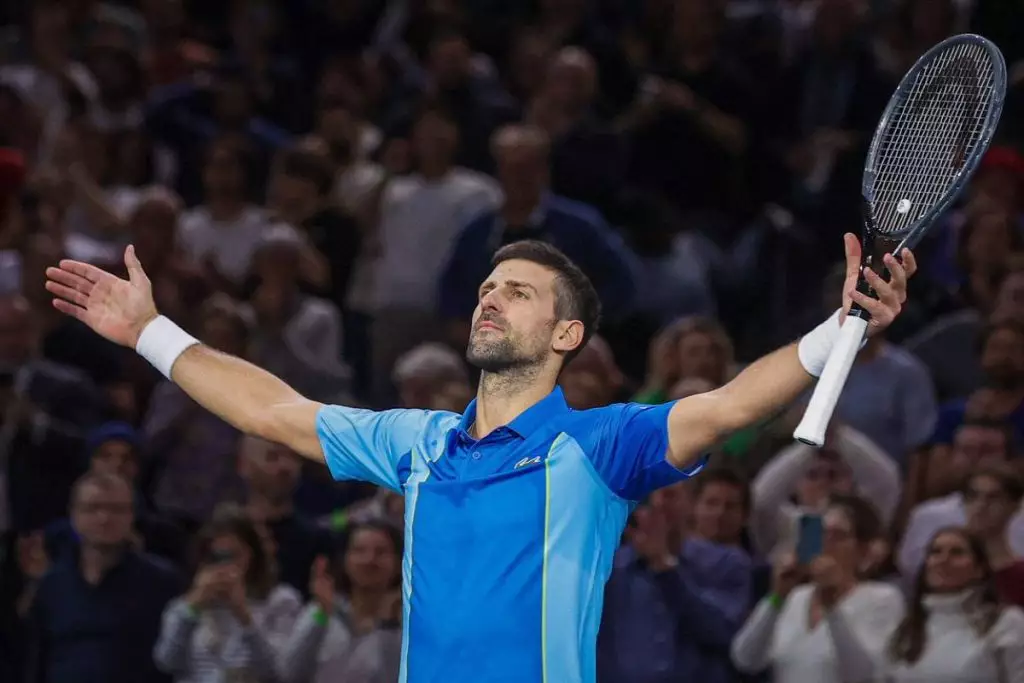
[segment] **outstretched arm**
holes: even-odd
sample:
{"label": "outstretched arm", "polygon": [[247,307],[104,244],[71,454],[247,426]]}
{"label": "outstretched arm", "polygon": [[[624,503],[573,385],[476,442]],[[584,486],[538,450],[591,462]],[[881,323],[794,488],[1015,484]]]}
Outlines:
{"label": "outstretched arm", "polygon": [[[724,386],[716,390],[682,399],[675,404],[669,415],[669,461],[681,470],[689,467],[713,446],[735,431],[757,423],[775,414],[791,403],[810,387],[824,366],[833,341],[839,334],[840,316],[834,316],[801,340],[768,354],[750,365]],[[902,261],[887,255],[884,261],[892,276],[888,283],[870,269],[866,269],[866,278],[877,294],[877,300],[856,290],[861,258],[860,246],[854,235],[846,234],[847,277],[844,286],[844,313],[854,301],[871,314],[870,334],[882,331],[895,319],[906,299],[906,282],[916,269],[916,263],[910,250],[902,252]]]}
{"label": "outstretched arm", "polygon": [[47,289],[55,296],[54,307],[83,322],[99,334],[116,343],[138,350],[202,406],[244,432],[285,445],[311,459],[322,461],[324,456],[317,433],[316,418],[321,405],[305,398],[275,376],[241,359],[224,354],[198,343],[157,312],[152,296],[151,286],[132,248],[128,247],[124,256],[130,280],[123,280],[92,265],[68,260],[47,269]]}

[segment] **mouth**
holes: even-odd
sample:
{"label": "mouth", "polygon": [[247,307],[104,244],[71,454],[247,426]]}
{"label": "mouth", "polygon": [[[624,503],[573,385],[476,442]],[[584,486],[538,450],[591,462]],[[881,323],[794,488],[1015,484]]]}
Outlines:
{"label": "mouth", "polygon": [[501,331],[501,327],[494,323],[489,321],[482,321],[476,325],[476,331],[490,330]]}

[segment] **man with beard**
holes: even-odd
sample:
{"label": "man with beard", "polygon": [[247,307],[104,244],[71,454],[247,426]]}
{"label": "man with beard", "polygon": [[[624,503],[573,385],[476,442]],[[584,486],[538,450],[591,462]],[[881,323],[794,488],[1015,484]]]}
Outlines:
{"label": "man with beard", "polygon": [[[579,268],[550,244],[524,240],[497,251],[492,272],[480,286],[466,358],[482,371],[476,397],[462,415],[446,411],[390,410],[382,412],[317,404],[257,367],[204,346],[156,311],[146,276],[131,247],[126,250],[127,282],[83,262],[64,261],[46,271],[55,306],[109,339],[135,349],[199,403],[243,431],[283,445],[315,461],[325,462],[336,479],[361,479],[404,493],[406,500],[401,681],[411,683],[456,681],[594,683],[596,676],[596,646],[604,586],[630,510],[651,491],[696,474],[706,464],[706,452],[727,434],[775,414],[809,387],[824,366],[841,327],[842,309],[801,339],[753,363],[721,389],[661,405],[620,404],[584,411],[571,411],[556,384],[561,369],[595,333],[601,309],[593,286]],[[892,280],[864,271],[879,299],[856,293],[861,251],[855,236],[846,235],[848,308],[854,300],[872,314],[871,333],[885,329],[897,316],[906,297],[906,280],[917,269],[912,255],[884,258]]]}

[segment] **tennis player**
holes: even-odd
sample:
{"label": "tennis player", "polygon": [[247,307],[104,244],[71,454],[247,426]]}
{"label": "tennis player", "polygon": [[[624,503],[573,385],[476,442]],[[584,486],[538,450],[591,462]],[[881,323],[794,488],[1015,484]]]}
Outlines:
{"label": "tennis player", "polygon": [[[823,367],[840,324],[841,310],[799,341],[759,359],[721,389],[662,405],[614,405],[587,411],[571,411],[555,383],[564,364],[584,346],[597,327],[600,305],[590,281],[560,252],[545,243],[526,241],[508,245],[495,254],[492,274],[481,284],[466,358],[482,371],[477,395],[464,414],[418,410],[375,411],[314,403],[258,367],[204,346],[155,310],[150,283],[131,246],[126,249],[127,282],[84,262],[64,261],[46,271],[55,308],[80,320],[111,341],[133,348],[206,408],[243,431],[288,446],[309,459],[326,463],[335,478],[364,480],[404,493],[406,501],[401,681],[411,683],[594,683],[603,589],[628,516],[635,503],[655,489],[695,475],[705,464],[707,450],[729,433],[773,415],[810,386]],[[899,313],[916,262],[908,251],[901,262],[889,257],[890,283],[869,273],[877,300],[854,292],[860,254],[857,239],[846,236],[846,308],[853,299],[871,313],[873,332],[886,328]]]}

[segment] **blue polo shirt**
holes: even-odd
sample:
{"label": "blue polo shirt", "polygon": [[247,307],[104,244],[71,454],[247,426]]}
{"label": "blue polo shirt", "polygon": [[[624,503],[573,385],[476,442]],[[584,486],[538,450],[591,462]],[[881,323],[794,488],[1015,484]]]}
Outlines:
{"label": "blue polo shirt", "polygon": [[685,472],[667,462],[669,405],[619,404],[586,411],[570,410],[559,388],[507,425],[477,441],[468,432],[475,419],[475,400],[462,416],[444,411],[394,410],[379,412],[326,405],[318,414],[317,429],[328,466],[336,479],[361,479],[404,493],[406,502],[403,571],[404,617],[400,683],[593,683],[596,679],[596,641],[602,614],[603,591],[628,516],[636,502],[653,490],[697,474],[705,461]]}

